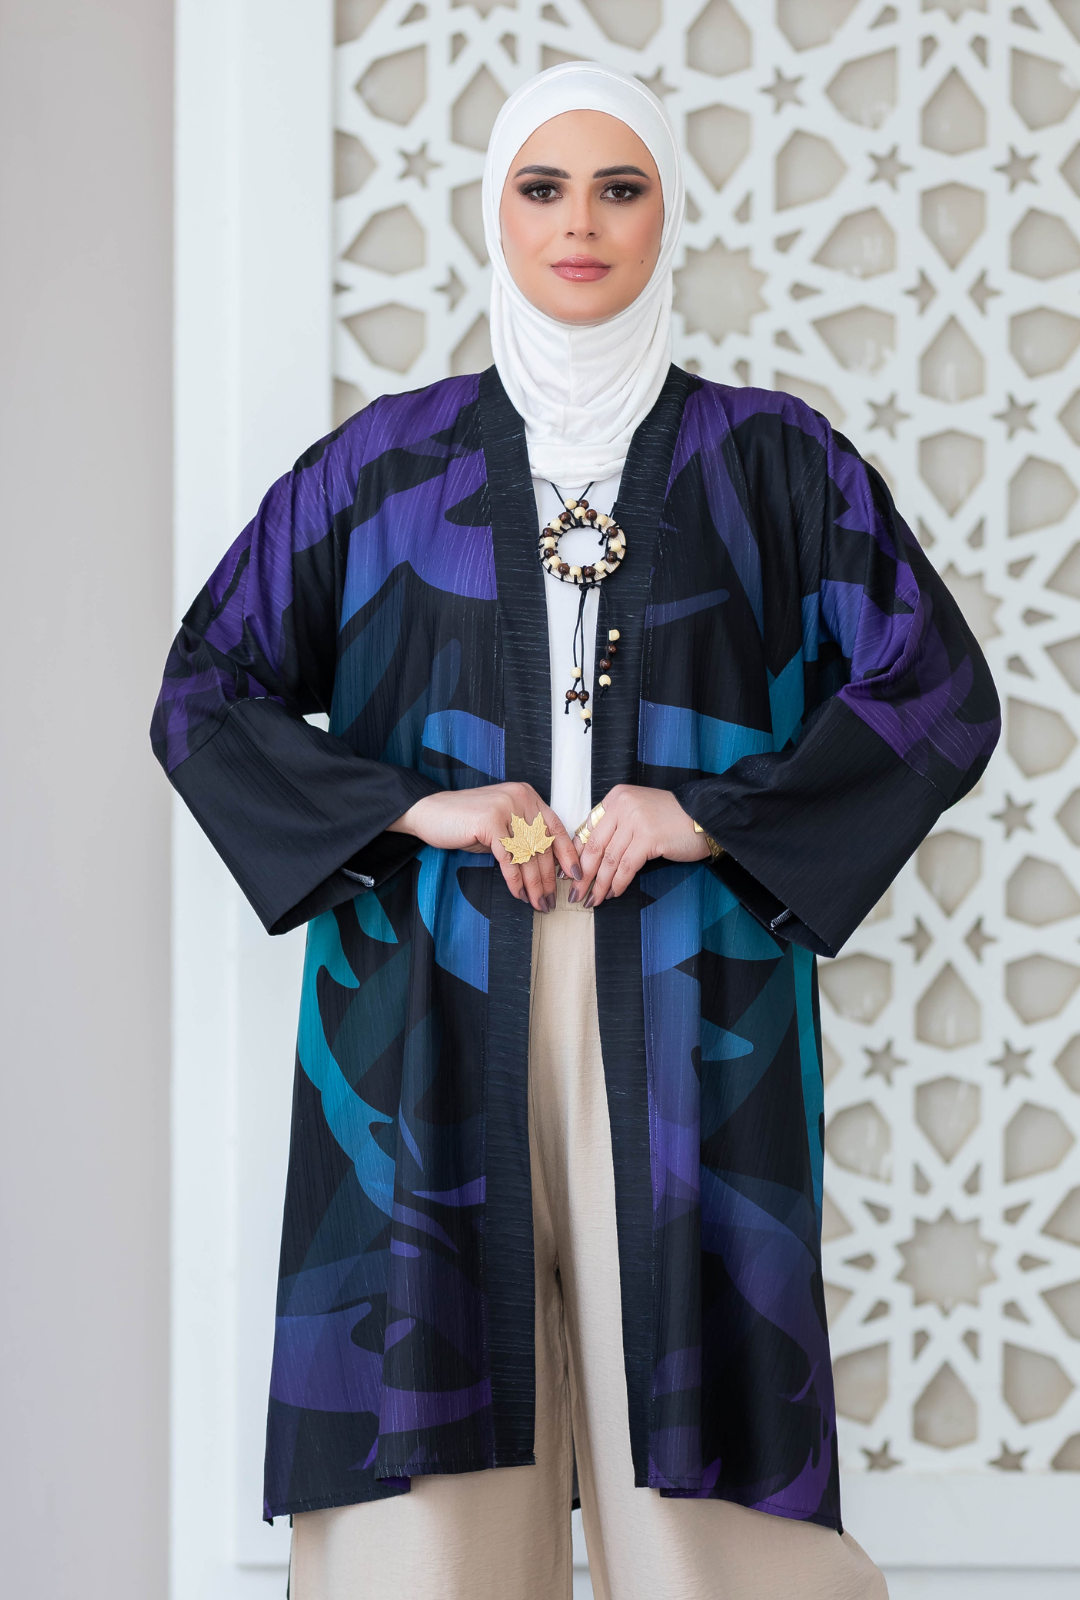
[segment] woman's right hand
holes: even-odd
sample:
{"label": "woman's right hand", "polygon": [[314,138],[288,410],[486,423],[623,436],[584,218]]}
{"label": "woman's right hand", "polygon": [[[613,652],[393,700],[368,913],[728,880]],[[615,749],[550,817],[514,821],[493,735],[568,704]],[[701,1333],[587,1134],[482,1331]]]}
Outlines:
{"label": "woman's right hand", "polygon": [[[557,894],[556,867],[560,866],[567,877],[579,882],[582,875],[576,845],[559,819],[529,784],[507,783],[460,790],[445,790],[422,798],[390,826],[387,831],[410,834],[437,848],[481,853],[491,851],[512,894],[541,912],[554,909]],[[500,841],[511,834],[511,814],[531,824],[538,814],[542,816],[548,833],[556,840],[552,848],[518,867]]]}

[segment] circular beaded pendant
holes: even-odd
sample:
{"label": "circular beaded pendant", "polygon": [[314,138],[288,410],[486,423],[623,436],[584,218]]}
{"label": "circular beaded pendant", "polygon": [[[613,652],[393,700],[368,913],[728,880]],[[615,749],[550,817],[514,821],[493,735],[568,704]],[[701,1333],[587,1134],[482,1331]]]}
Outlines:
{"label": "circular beaded pendant", "polygon": [[[544,570],[560,581],[577,585],[581,591],[574,645],[573,684],[565,693],[565,713],[569,713],[572,704],[577,704],[585,732],[589,732],[593,714],[583,680],[584,648],[584,606],[587,593],[619,568],[626,556],[626,536],[619,524],[610,516],[596,511],[586,499],[563,498],[563,510],[541,528],[539,543],[539,557]],[[598,543],[604,553],[591,564],[571,564],[562,559],[558,546],[563,534],[576,529],[594,529],[599,535]],[[611,670],[620,635],[618,629],[611,629],[600,662],[599,691],[602,696],[611,686]]]}
{"label": "circular beaded pendant", "polygon": [[[546,571],[561,581],[587,588],[593,587],[619,568],[625,556],[626,540],[624,531],[613,518],[592,508],[586,499],[576,500],[564,499],[564,510],[540,529],[539,557]],[[577,528],[595,529],[600,535],[598,542],[604,553],[591,565],[570,564],[560,557],[559,544],[563,534]]]}

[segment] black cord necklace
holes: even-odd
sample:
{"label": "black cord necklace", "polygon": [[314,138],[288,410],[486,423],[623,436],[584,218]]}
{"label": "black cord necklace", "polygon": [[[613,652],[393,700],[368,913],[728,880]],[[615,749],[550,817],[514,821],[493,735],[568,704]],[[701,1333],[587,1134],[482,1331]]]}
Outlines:
{"label": "black cord necklace", "polygon": [[[586,497],[592,487],[591,482],[580,500],[566,498],[553,482],[551,486],[562,503],[564,509],[540,529],[539,557],[544,570],[559,581],[576,585],[581,590],[573,639],[573,686],[566,691],[564,711],[568,715],[572,704],[577,702],[586,734],[591,726],[592,712],[588,704],[590,698],[583,681],[585,654],[584,610],[588,593],[619,568],[626,554],[625,532],[612,517],[596,511]],[[603,553],[592,565],[569,564],[559,555],[559,544],[563,534],[579,527],[597,530]],[[602,696],[611,685],[610,671],[620,635],[616,628],[608,631],[605,654],[600,662],[599,691]]]}

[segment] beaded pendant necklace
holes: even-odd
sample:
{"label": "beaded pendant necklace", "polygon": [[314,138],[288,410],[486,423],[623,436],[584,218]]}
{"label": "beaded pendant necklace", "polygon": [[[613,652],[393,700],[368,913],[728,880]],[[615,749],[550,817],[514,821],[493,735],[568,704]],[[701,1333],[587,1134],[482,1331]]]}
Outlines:
{"label": "beaded pendant necklace", "polygon": [[[588,593],[619,568],[626,554],[625,532],[614,519],[590,506],[586,497],[592,486],[591,482],[580,500],[564,496],[555,484],[551,484],[564,509],[540,529],[539,558],[544,570],[559,581],[575,585],[581,590],[573,639],[572,686],[566,691],[564,714],[569,714],[572,705],[577,703],[586,734],[590,729],[593,715],[583,677],[585,656],[584,611]],[[560,556],[559,544],[563,534],[576,529],[591,529],[599,533],[598,543],[604,553],[592,564],[571,564]],[[611,685],[611,671],[618,648],[619,630],[611,628],[599,668],[598,688],[601,697]]]}

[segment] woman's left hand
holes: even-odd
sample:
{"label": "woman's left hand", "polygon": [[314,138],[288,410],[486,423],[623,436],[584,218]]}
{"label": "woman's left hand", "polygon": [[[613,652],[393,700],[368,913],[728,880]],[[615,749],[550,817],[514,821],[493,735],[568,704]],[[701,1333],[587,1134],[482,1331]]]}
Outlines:
{"label": "woman's left hand", "polygon": [[604,899],[621,895],[648,861],[662,857],[672,861],[687,862],[705,859],[711,854],[704,834],[696,832],[693,821],[670,791],[630,785],[617,785],[603,798],[603,816],[592,830],[579,858],[583,876],[571,891],[570,900],[597,907]]}

